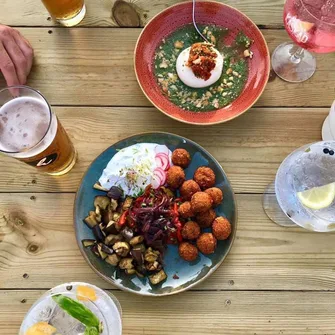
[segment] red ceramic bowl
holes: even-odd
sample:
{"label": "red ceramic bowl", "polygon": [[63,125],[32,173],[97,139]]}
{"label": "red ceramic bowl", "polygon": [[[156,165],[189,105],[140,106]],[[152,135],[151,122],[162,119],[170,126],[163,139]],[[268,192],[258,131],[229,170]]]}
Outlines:
{"label": "red ceramic bowl", "polygon": [[192,23],[192,2],[186,2],[175,5],[168,8],[157,15],[146,25],[138,39],[135,51],[135,70],[138,82],[144,93],[151,103],[164,113],[174,119],[187,123],[199,125],[208,125],[225,122],[237,117],[246,111],[255,103],[262,93],[267,83],[270,69],[270,61],[268,47],[262,34],[255,24],[246,16],[237,10],[231,7],[218,2],[198,1],[196,7],[196,19],[199,24],[214,24],[220,26],[229,28],[230,34],[226,40],[229,44],[239,31],[243,31],[247,36],[254,40],[250,50],[253,52],[253,57],[249,64],[249,74],[247,82],[240,96],[229,105],[223,108],[214,111],[206,112],[197,112],[185,111],[171,102],[163,95],[154,75],[154,57],[155,51],[165,37],[184,25]]}

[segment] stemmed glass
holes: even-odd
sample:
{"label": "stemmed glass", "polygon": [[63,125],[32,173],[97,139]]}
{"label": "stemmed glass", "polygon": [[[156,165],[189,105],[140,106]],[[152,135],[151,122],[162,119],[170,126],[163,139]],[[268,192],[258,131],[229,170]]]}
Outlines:
{"label": "stemmed glass", "polygon": [[316,61],[314,56],[309,51],[317,53],[329,53],[335,51],[335,0],[286,0],[284,11],[284,21],[285,27],[293,42],[287,42],[280,45],[276,48],[272,55],[272,66],[277,75],[284,80],[291,82],[301,82],[310,78],[314,73],[316,69]]}

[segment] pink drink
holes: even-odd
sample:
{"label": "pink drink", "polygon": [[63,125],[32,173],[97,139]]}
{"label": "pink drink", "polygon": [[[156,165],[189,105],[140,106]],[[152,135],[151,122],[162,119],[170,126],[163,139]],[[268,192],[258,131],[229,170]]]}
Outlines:
{"label": "pink drink", "polygon": [[303,48],[318,53],[329,53],[335,51],[335,0],[287,0],[284,9],[284,23],[287,31],[293,41]]}

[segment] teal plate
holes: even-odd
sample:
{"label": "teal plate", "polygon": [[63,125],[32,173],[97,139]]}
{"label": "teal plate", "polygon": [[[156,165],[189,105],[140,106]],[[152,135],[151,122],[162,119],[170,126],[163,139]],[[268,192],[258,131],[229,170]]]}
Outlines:
{"label": "teal plate", "polygon": [[[135,135],[120,141],[110,147],[94,160],[84,176],[76,196],[74,211],[74,220],[77,243],[83,256],[95,272],[108,282],[123,290],[141,295],[160,296],[175,294],[186,290],[199,283],[212,274],[220,265],[227,255],[233,243],[236,231],[237,219],[237,212],[234,194],[227,177],[220,164],[205,150],[199,145],[192,141],[177,135],[157,132]],[[168,278],[163,283],[156,285],[151,285],[148,278],[139,278],[135,276],[129,276],[95,256],[89,249],[83,247],[82,240],[94,238],[92,231],[84,224],[83,220],[90,210],[94,210],[93,202],[96,195],[105,193],[93,189],[93,185],[97,182],[103,170],[114,155],[119,150],[137,143],[145,143],[165,144],[172,151],[177,148],[184,148],[192,155],[192,162],[186,170],[186,179],[192,179],[195,170],[200,166],[209,166],[216,174],[216,185],[224,192],[224,202],[216,208],[217,215],[227,217],[232,225],[232,233],[228,240],[218,242],[217,248],[214,254],[207,256],[200,254],[197,260],[190,263],[181,259],[178,254],[178,247],[170,244],[164,257],[164,268]]]}

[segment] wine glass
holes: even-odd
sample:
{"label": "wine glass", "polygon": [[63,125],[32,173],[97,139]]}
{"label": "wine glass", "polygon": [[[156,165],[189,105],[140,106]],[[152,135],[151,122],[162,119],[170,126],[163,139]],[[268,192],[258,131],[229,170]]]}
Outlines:
{"label": "wine glass", "polygon": [[284,11],[284,21],[285,27],[293,42],[287,42],[280,45],[276,48],[272,55],[272,66],[276,74],[285,81],[292,82],[301,82],[310,78],[314,73],[316,69],[316,62],[315,58],[309,51],[317,53],[329,53],[335,51],[335,0],[286,0]]}
{"label": "wine glass", "polygon": [[[300,226],[309,230],[321,232],[335,231],[335,141],[322,141],[303,146],[290,154],[282,163],[278,169],[274,183],[270,184],[265,192],[263,200],[263,207],[265,212],[272,221],[282,226],[293,227]],[[275,194],[272,193],[274,188]]]}

